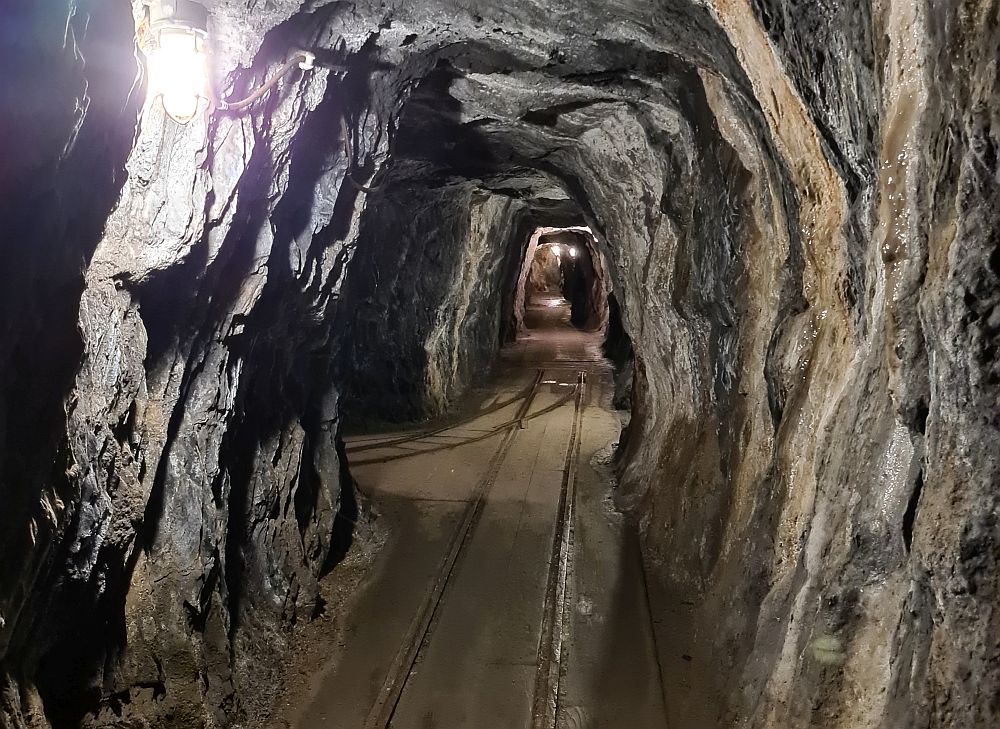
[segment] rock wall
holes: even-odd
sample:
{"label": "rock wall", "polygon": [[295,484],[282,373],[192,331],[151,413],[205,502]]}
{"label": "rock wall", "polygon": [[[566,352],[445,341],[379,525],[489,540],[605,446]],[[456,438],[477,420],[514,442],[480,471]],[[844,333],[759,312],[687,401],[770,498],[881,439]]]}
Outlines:
{"label": "rock wall", "polygon": [[[349,548],[358,507],[337,439],[338,417],[329,341],[343,272],[354,246],[365,195],[343,184],[346,165],[340,137],[327,134],[348,111],[330,99],[357,77],[350,68],[289,76],[247,117],[216,115],[180,128],[153,103],[136,113],[143,91],[134,49],[133,9],[128,3],[80,2],[17,5],[12,21],[22,43],[10,67],[35,72],[20,91],[31,104],[13,141],[32,142],[5,181],[4,227],[18,233],[5,243],[3,449],[3,575],[0,587],[2,726],[217,726],[259,722],[271,699],[291,626],[323,609],[316,582]],[[273,3],[261,14],[235,2],[212,3],[218,69],[226,93],[238,96],[284,61],[287,50],[329,32],[328,44],[349,57],[366,38],[346,38],[330,13],[294,19],[297,3]],[[357,164],[377,166],[385,151],[385,130],[374,120],[350,121],[359,140]]]}
{"label": "rock wall", "polygon": [[526,284],[527,289],[526,298],[528,302],[535,293],[561,294],[562,286],[560,258],[555,255],[551,247],[541,247],[548,242],[547,238],[543,238],[530,263]]}
{"label": "rock wall", "polygon": [[480,380],[489,369],[501,342],[503,302],[525,246],[524,204],[465,183],[436,187],[418,179],[379,191],[371,209],[379,211],[362,222],[361,234],[366,246],[355,256],[348,273],[349,285],[344,295],[355,304],[344,310],[338,330],[339,372],[345,416],[356,423],[378,419],[395,421],[439,415],[470,383]]}
{"label": "rock wall", "polygon": [[16,2],[4,6],[0,64],[5,70],[1,93],[4,146],[0,168],[0,476],[0,686],[0,726],[43,720],[37,693],[22,677],[33,674],[57,637],[74,582],[75,556],[66,537],[80,519],[82,495],[72,470],[73,460],[66,430],[66,403],[62,396],[70,392],[83,345],[76,324],[85,270],[124,180],[122,168],[131,147],[138,101],[128,94],[137,72],[132,52],[134,29],[127,4],[53,2],[46,3]]}
{"label": "rock wall", "polygon": [[414,416],[443,408],[487,362],[513,316],[517,265],[534,227],[588,224],[597,236],[634,358],[631,425],[620,454],[619,503],[639,519],[658,618],[675,627],[661,644],[671,718],[679,727],[993,727],[1000,713],[997,609],[1000,275],[997,130],[998,3],[831,2],[807,5],[780,0],[730,0],[604,3],[527,0],[472,9],[444,0],[415,4],[210,1],[219,85],[226,95],[251,89],[295,47],[313,47],[327,67],[287,78],[250,114],[176,128],[153,105],[138,118],[130,7],[125,2],[54,1],[5,8],[4,28],[24,28],[5,49],[15,84],[2,181],[0,467],[0,697],[5,725],[120,725],[223,726],[259,718],[291,625],[318,610],[317,581],[349,545],[357,505],[337,442],[340,390],[357,409],[377,386],[393,385],[374,406],[398,405]]}

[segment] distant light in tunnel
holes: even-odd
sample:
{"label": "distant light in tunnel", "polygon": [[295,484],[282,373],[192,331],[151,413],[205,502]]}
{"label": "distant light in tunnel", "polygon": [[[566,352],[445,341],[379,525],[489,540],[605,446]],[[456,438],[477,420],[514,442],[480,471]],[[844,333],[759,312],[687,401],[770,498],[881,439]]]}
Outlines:
{"label": "distant light in tunnel", "polygon": [[577,248],[575,247],[570,247],[568,250],[571,258],[575,258],[577,257],[579,252]]}

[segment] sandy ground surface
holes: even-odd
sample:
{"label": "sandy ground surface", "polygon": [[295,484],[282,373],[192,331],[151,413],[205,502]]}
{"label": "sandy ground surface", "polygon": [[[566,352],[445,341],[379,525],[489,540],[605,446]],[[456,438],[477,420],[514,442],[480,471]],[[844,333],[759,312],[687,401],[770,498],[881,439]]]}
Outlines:
{"label": "sandy ground surface", "polygon": [[[611,408],[611,372],[600,351],[600,337],[567,327],[568,309],[560,299],[542,299],[528,310],[528,333],[502,353],[494,378],[472,393],[448,422],[462,421],[454,428],[422,437],[434,424],[408,431],[357,436],[347,439],[353,474],[379,516],[365,527],[351,556],[331,573],[327,616],[300,631],[299,646],[274,726],[301,728],[480,729],[540,726],[535,698],[543,670],[556,677],[555,727],[665,727],[663,695],[636,532],[610,505],[611,479],[606,463],[619,431],[619,418]],[[551,615],[562,616],[555,631],[542,629]],[[553,587],[565,572],[564,591]],[[577,397],[581,371],[587,382]],[[568,558],[558,559],[562,539]],[[576,510],[567,518],[567,501]]]}

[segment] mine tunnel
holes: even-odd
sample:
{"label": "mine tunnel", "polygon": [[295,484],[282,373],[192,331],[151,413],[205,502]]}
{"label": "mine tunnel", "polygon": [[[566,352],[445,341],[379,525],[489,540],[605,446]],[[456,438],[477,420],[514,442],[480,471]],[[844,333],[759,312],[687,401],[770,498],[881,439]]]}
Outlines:
{"label": "mine tunnel", "polygon": [[358,728],[993,729],[1000,725],[1000,183],[997,1],[589,0],[413,0],[7,0],[0,9],[0,721],[2,729]]}

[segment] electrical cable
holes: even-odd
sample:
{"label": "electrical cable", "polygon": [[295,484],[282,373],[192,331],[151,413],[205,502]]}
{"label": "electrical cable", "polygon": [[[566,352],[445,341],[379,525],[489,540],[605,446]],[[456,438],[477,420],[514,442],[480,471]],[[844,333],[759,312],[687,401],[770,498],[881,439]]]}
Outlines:
{"label": "electrical cable", "polygon": [[[247,110],[273,89],[283,77],[297,66],[306,71],[314,67],[315,55],[306,51],[298,51],[260,86],[244,98],[233,101],[216,98],[214,90],[209,90],[209,103],[211,108],[224,112],[237,112]],[[352,174],[355,163],[354,155],[351,146],[349,129],[345,117],[339,118],[347,166],[346,178],[355,188],[366,193],[374,193],[381,189],[383,185],[367,186],[357,181]],[[148,16],[140,24],[137,30],[137,42],[140,48],[144,48],[151,43]],[[185,119],[180,123],[186,123],[190,120]]]}
{"label": "electrical cable", "polygon": [[296,67],[305,64],[312,65],[313,56],[302,52],[298,52],[282,65],[264,84],[244,98],[237,101],[216,100],[215,107],[222,111],[241,111],[247,109],[259,100],[275,86],[283,76]]}
{"label": "electrical cable", "polygon": [[[297,66],[310,69],[314,62],[315,58],[312,54],[300,51],[294,55],[287,61],[269,78],[258,88],[244,98],[236,101],[213,100],[214,106],[223,112],[232,111],[242,111],[248,108],[265,96],[286,74]],[[351,184],[359,190],[368,193],[374,193],[381,189],[383,185],[373,186],[367,186],[357,181],[353,176],[351,172],[355,164],[354,154],[351,146],[349,129],[344,115],[339,118],[345,154],[348,167],[346,177]]]}

